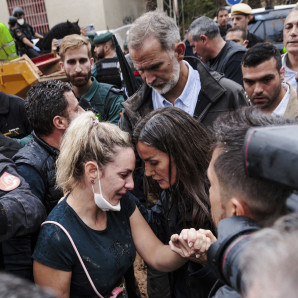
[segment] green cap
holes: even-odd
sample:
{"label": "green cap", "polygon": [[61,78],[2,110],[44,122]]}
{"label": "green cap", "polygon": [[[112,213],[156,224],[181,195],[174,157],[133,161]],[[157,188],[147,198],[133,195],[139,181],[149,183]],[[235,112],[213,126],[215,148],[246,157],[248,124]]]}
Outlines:
{"label": "green cap", "polygon": [[102,44],[108,41],[112,38],[113,34],[110,32],[105,32],[107,33],[100,34],[100,35],[95,37],[93,41],[95,45],[96,44]]}

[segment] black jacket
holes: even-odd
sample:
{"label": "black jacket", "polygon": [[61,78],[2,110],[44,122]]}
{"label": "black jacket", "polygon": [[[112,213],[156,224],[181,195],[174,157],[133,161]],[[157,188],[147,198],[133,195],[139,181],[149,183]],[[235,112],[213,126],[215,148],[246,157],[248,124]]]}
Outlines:
{"label": "black jacket", "polygon": [[[45,206],[48,213],[54,208],[63,195],[62,191],[55,188],[56,180],[56,170],[55,163],[59,153],[59,150],[51,146],[46,143],[41,139],[33,132],[33,139],[21,149],[18,152],[13,158],[18,168],[23,165],[29,166],[35,169],[43,180],[45,191],[42,197],[39,198]],[[29,184],[32,177],[24,177]],[[35,185],[30,185],[34,190]]]}
{"label": "black jacket", "polygon": [[33,232],[39,229],[39,226],[46,217],[45,209],[43,205],[37,197],[33,195],[28,184],[26,183],[25,179],[18,174],[15,165],[12,160],[9,159],[0,154],[0,180],[2,185],[4,179],[4,183],[11,183],[11,179],[2,177],[4,173],[10,174],[20,179],[20,184],[14,189],[7,191],[0,189],[0,242],[16,236],[22,236]]}
{"label": "black jacket", "polygon": [[[0,268],[24,278],[32,279],[31,238],[39,229],[40,225],[46,217],[46,211],[41,201],[33,195],[28,185],[22,177],[17,173],[15,164],[11,160],[6,158],[2,155],[0,155],[0,215],[0,239],[1,243],[0,264]],[[14,189],[5,191],[2,186],[10,186],[14,185]],[[20,184],[17,184],[19,178]]]}
{"label": "black jacket", "polygon": [[[163,191],[160,200],[158,200],[155,206],[150,209],[144,208],[144,206],[138,202],[136,202],[140,211],[152,229],[155,234],[164,244],[168,244],[172,234],[180,233],[183,228],[192,228],[192,215],[191,200],[186,197],[184,201],[186,209],[181,205],[175,205],[171,206],[171,204],[166,198],[165,190]],[[216,278],[211,271],[208,265],[204,266],[190,261],[175,271],[169,273],[169,277],[171,286],[172,297],[179,298],[206,298],[212,287],[216,281]],[[206,222],[202,228],[206,229],[210,229],[210,223]],[[185,223],[183,223],[181,214],[185,214],[186,212]]]}
{"label": "black jacket", "polygon": [[241,65],[242,59],[244,55],[247,50],[246,48],[234,42],[226,41],[225,45],[216,57],[208,62],[207,65],[213,70],[224,74],[226,78],[230,79],[239,84],[243,87],[243,79]]}
{"label": "black jacket", "polygon": [[[211,126],[214,121],[220,114],[237,109],[242,106],[246,106],[247,102],[243,88],[238,84],[228,79],[224,78],[224,76],[214,71],[209,70],[204,66],[200,60],[194,57],[186,57],[185,60],[195,69],[199,72],[201,83],[201,90],[197,101],[197,105],[195,110],[194,117],[206,127]],[[145,82],[135,94],[122,103],[123,109],[119,124],[121,129],[130,133],[132,132],[138,120],[142,118],[153,110],[152,95],[152,90]]]}
{"label": "black jacket", "polygon": [[0,91],[0,103],[1,101],[0,110],[0,129],[1,133],[9,137],[16,138],[20,139],[30,134],[31,132],[31,128],[27,117],[25,111],[25,103],[23,99],[13,95],[9,95],[4,93]]}

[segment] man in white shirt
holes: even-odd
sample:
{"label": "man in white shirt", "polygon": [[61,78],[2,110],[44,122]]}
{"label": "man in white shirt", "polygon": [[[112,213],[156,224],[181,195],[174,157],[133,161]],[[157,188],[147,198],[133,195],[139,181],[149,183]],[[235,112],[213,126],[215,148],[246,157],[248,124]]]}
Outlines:
{"label": "man in white shirt", "polygon": [[282,61],[282,65],[285,69],[285,81],[289,82],[295,90],[297,88],[297,84],[296,77],[298,70],[298,6],[297,6],[291,10],[285,21],[284,25],[283,38],[283,42],[288,52],[283,56]]}
{"label": "man in white shirt", "polygon": [[289,83],[284,82],[285,76],[285,70],[282,66],[280,54],[276,47],[269,43],[260,43],[250,48],[243,58],[242,67],[244,88],[252,105],[255,105],[264,112],[289,118],[295,118],[298,114],[298,102],[296,90]]}

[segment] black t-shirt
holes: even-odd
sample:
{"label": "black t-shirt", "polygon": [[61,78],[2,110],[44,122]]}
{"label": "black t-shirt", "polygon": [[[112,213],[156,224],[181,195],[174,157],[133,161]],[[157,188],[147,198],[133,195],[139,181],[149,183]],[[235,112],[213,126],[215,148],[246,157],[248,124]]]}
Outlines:
{"label": "black t-shirt", "polygon": [[[224,67],[224,70],[219,72],[223,72],[226,78],[230,79],[243,86],[243,79],[241,65],[242,59],[246,51],[243,46],[244,51],[242,52],[237,52],[233,55],[230,58],[227,62]],[[214,68],[214,65],[219,61],[224,58],[227,53],[226,47],[233,42],[229,41],[227,41],[225,46],[222,49],[218,55],[213,59],[209,60],[208,65],[211,69],[218,71],[218,69]]]}
{"label": "black t-shirt", "polygon": [[[136,251],[132,237],[129,219],[136,207],[134,200],[125,194],[121,199],[121,209],[119,212],[107,211],[107,228],[101,231],[90,229],[81,219],[74,210],[70,207],[65,199],[54,208],[50,214],[47,220],[52,220],[60,223],[70,234],[99,293],[104,296],[111,292],[115,286],[118,286],[124,274],[133,263],[136,255]],[[70,290],[70,297],[91,297],[96,296],[90,284],[73,248],[68,238],[60,228],[52,224],[46,224],[42,228],[38,238],[33,257],[36,261],[49,267],[64,271],[72,271]]]}

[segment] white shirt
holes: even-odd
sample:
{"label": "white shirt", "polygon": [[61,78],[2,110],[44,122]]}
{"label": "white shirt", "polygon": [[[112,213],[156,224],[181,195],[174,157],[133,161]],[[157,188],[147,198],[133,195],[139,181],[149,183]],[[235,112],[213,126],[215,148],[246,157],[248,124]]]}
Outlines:
{"label": "white shirt", "polygon": [[295,91],[297,88],[297,82],[295,78],[297,73],[289,68],[288,68],[286,64],[288,59],[288,53],[286,53],[282,58],[282,66],[285,67],[285,81],[291,84]]}
{"label": "white shirt", "polygon": [[201,89],[201,85],[199,72],[195,70],[190,66],[188,62],[183,61],[189,69],[188,78],[185,86],[183,91],[179,97],[174,101],[174,105],[167,100],[160,94],[153,89],[152,90],[152,94],[153,108],[154,110],[163,107],[167,107],[174,106],[181,109],[186,112],[193,117],[198,97]]}
{"label": "white shirt", "polygon": [[286,89],[287,90],[284,96],[279,104],[273,112],[272,115],[281,116],[283,116],[284,115],[289,101],[290,95],[290,88],[287,84],[283,83],[282,82],[282,87]]}

